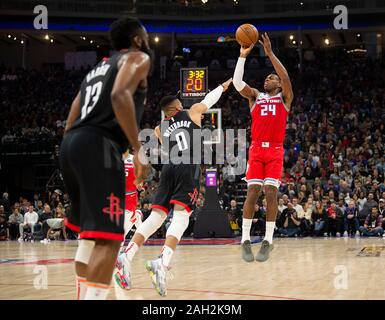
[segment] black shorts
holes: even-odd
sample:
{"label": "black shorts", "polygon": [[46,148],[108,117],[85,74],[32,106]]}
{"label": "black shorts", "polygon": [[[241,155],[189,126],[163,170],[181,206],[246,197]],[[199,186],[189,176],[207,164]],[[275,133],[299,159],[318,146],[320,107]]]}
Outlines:
{"label": "black shorts", "polygon": [[161,173],[159,185],[153,201],[152,208],[156,208],[161,210],[168,214],[172,204],[177,204],[185,208],[190,213],[195,209],[195,205],[199,195],[200,169],[200,165],[184,164],[175,165],[171,164],[163,165]]}
{"label": "black shorts", "polygon": [[125,180],[124,167],[121,153],[116,143],[90,128],[81,128],[68,132],[63,139],[60,152],[60,163],[63,177],[71,202],[71,209],[65,225],[72,230],[79,233],[81,239],[102,239],[122,241],[124,237],[124,212]]}

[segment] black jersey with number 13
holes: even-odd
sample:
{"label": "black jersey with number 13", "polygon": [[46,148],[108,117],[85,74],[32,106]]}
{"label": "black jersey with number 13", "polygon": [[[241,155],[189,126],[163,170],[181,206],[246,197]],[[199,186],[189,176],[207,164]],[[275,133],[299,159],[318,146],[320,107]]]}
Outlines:
{"label": "black jersey with number 13", "polygon": [[122,55],[121,53],[116,53],[109,58],[105,58],[100,62],[87,74],[82,83],[80,88],[81,102],[81,111],[79,116],[74,123],[71,130],[83,127],[91,127],[110,139],[118,143],[123,153],[127,148],[128,142],[116,119],[112,106],[111,97],[111,93],[118,70],[118,62]]}

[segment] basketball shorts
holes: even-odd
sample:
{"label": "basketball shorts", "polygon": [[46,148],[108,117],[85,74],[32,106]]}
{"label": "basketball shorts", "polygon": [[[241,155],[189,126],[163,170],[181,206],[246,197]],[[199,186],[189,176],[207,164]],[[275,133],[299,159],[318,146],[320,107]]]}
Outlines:
{"label": "basketball shorts", "polygon": [[136,209],[138,196],[137,197],[137,192],[136,190],[129,193],[126,193],[125,198],[125,210],[130,212],[134,213]]}
{"label": "basketball shorts", "polygon": [[81,239],[102,239],[122,241],[124,236],[124,219],[125,179],[124,166],[119,148],[115,142],[88,128],[81,128],[68,132],[63,139],[60,152],[60,163],[63,177],[71,202],[71,209],[65,225],[72,230],[79,233]]}
{"label": "basketball shorts", "polygon": [[175,204],[182,206],[189,214],[195,209],[195,205],[199,195],[200,169],[200,164],[180,164],[176,165],[172,164],[165,164],[162,168],[159,185],[155,195],[152,207],[164,211],[167,215],[170,210],[172,205]]}
{"label": "basketball shorts", "polygon": [[252,143],[249,150],[249,158],[246,173],[246,179],[248,186],[253,185],[269,185],[279,187],[282,175],[283,165],[284,149],[281,144],[259,143]]}

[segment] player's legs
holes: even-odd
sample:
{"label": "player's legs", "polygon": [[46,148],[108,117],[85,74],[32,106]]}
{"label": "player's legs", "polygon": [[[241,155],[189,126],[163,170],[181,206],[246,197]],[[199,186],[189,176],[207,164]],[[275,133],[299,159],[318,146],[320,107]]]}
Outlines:
{"label": "player's legs", "polygon": [[167,215],[164,211],[157,209],[153,209],[150,215],[144,222],[140,224],[132,238],[124,251],[119,254],[116,265],[117,268],[114,274],[115,282],[123,289],[130,290],[132,285],[131,282],[131,266],[133,258],[140,248],[148,238],[158,230],[166,219]]}
{"label": "player's legs", "polygon": [[[80,243],[77,255],[76,269],[78,273],[86,276],[86,286],[85,300],[101,300],[106,299],[109,290],[113,269],[121,242],[124,234],[124,193],[125,185],[123,164],[119,150],[113,141],[88,130],[79,130],[72,133],[73,138],[67,152],[68,161],[77,178],[80,194],[80,208],[76,209],[80,212]],[[95,181],[103,181],[103,183],[95,183]]]}
{"label": "player's legs", "polygon": [[120,241],[101,239],[95,239],[95,245],[92,252],[87,269],[87,289],[85,297],[85,300],[105,300],[107,297],[115,264],[120,246]]}
{"label": "player's legs", "polygon": [[175,204],[174,206],[172,222],[167,230],[165,242],[160,254],[160,257],[156,259],[147,261],[146,264],[146,268],[150,273],[151,279],[156,290],[162,296],[166,296],[167,292],[167,282],[166,275],[167,271],[170,267],[171,260],[174,252],[184,233],[188,226],[189,222],[189,218],[191,213],[190,209],[187,210],[185,206]]}
{"label": "player's legs", "polygon": [[[255,210],[255,205],[258,201],[263,183],[264,173],[264,163],[259,158],[258,154],[254,154],[250,154],[249,158],[250,156],[246,173],[246,179],[248,187],[246,199],[244,203],[243,210],[242,228],[241,251],[242,259],[247,262],[251,262],[254,261],[254,256],[252,252],[251,245],[250,233],[252,222],[254,216]],[[256,148],[256,152],[258,151]]]}
{"label": "player's legs", "polygon": [[[70,149],[71,141],[75,136],[70,132],[63,140],[60,153],[60,163],[63,179],[68,191],[69,197],[71,200],[71,206],[69,214],[65,221],[65,226],[75,232],[80,233],[80,193],[78,179],[70,161],[70,155],[72,151]],[[77,300],[83,300],[86,292],[86,281],[87,267],[92,250],[94,245],[94,241],[82,240],[78,240],[78,247],[75,258],[76,285],[77,291]]]}
{"label": "player's legs", "polygon": [[150,216],[139,226],[126,248],[124,252],[119,255],[117,262],[117,269],[114,275],[115,280],[120,287],[127,290],[131,289],[131,265],[133,258],[145,241],[161,227],[166,218],[169,211],[169,205],[172,189],[172,183],[168,177],[169,169],[165,165],[162,169],[161,177],[157,192],[154,199]]}
{"label": "player's legs", "polygon": [[272,148],[267,152],[267,156],[270,158],[265,167],[265,171],[266,177],[264,180],[266,199],[267,204],[266,221],[266,228],[265,237],[262,243],[260,250],[256,256],[256,260],[262,262],[268,260],[269,254],[273,249],[273,237],[275,226],[276,219],[278,211],[278,202],[277,198],[280,181],[279,180],[282,175],[283,161],[283,148]]}

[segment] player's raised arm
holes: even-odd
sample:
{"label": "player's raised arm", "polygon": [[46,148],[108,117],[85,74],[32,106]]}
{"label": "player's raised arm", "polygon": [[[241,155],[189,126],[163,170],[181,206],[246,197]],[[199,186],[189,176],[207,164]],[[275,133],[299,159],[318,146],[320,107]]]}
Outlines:
{"label": "player's raised arm", "polygon": [[281,81],[282,93],[284,100],[286,106],[287,106],[289,109],[293,100],[293,93],[292,86],[287,70],[273,52],[271,46],[271,42],[266,32],[262,35],[263,43],[260,39],[259,41],[264,48],[265,53],[269,58],[273,66]]}
{"label": "player's raised arm", "polygon": [[236,67],[234,72],[233,81],[234,86],[239,93],[244,97],[248,99],[249,99],[250,105],[254,102],[259,93],[260,92],[256,89],[251,87],[243,81],[244,68],[247,56],[248,56],[252,49],[253,49],[254,45],[252,44],[249,48],[245,48],[241,46],[240,51],[240,55],[237,62]]}
{"label": "player's raised arm", "polygon": [[199,103],[194,104],[188,111],[190,116],[193,121],[199,125],[200,125],[201,121],[201,115],[204,113],[214,105],[218,102],[223,92],[225,92],[228,88],[232,81],[231,77],[230,79],[220,85],[215,89],[208,93],[203,100]]}

